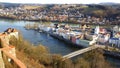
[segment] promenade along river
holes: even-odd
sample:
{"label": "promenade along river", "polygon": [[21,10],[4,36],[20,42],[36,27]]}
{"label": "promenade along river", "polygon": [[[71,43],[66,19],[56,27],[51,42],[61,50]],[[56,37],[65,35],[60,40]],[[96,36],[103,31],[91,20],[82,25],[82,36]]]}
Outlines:
{"label": "promenade along river", "polygon": [[[25,39],[29,41],[33,44],[41,44],[47,47],[52,54],[58,54],[65,55],[69,53],[80,49],[81,48],[77,48],[71,47],[67,44],[63,43],[63,42],[53,38],[53,37],[50,36],[44,33],[40,33],[36,31],[32,30],[27,30],[24,28],[25,24],[30,23],[34,23],[36,22],[24,21],[17,21],[4,19],[0,19],[0,32],[2,32],[8,28],[15,28],[19,30]],[[110,61],[113,65],[114,63],[116,67],[119,68],[120,66],[120,60],[108,57],[107,56],[108,61]]]}

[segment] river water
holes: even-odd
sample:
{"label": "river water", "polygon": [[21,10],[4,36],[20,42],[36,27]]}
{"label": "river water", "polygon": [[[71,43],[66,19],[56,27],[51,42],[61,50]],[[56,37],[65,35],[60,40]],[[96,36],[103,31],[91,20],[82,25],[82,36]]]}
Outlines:
{"label": "river water", "polygon": [[[81,48],[78,48],[72,47],[67,44],[63,43],[63,42],[56,39],[44,33],[40,33],[36,31],[32,30],[27,30],[24,28],[25,24],[31,23],[35,23],[36,22],[24,21],[19,21],[4,19],[0,19],[0,32],[2,32],[8,28],[14,28],[20,31],[20,32],[24,38],[25,39],[32,43],[33,44],[41,44],[45,46],[49,49],[50,53],[54,54],[58,54],[65,55],[69,53],[80,49]],[[114,67],[120,68],[120,60],[109,57],[107,57],[107,60],[114,65],[116,66]],[[37,23],[39,23],[38,21]]]}
{"label": "river water", "polygon": [[68,45],[56,39],[55,39],[52,37],[44,33],[40,33],[36,31],[32,30],[27,30],[24,28],[25,24],[31,23],[35,23],[36,22],[22,21],[16,21],[4,19],[0,19],[0,32],[2,32],[6,30],[8,28],[14,28],[20,31],[20,35],[21,33],[24,38],[25,39],[32,43],[33,44],[37,44],[35,45],[40,44],[41,44],[47,47],[51,53],[60,54],[64,55],[79,49],[80,48],[75,48],[71,47]]}

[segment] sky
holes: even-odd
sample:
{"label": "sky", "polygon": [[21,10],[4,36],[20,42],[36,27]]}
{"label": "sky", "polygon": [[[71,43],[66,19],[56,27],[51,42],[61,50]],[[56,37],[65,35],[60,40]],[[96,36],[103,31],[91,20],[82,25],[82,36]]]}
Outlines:
{"label": "sky", "polygon": [[120,3],[120,0],[0,0],[0,2],[4,2],[13,3],[33,3],[46,4],[89,4],[94,3],[95,4],[103,2],[109,2]]}

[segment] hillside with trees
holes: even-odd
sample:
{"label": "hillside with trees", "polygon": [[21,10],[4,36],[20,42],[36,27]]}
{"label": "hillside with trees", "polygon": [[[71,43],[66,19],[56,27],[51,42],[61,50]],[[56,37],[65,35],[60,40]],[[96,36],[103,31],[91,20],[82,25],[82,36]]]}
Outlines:
{"label": "hillside with trees", "polygon": [[[103,55],[103,51],[100,49],[94,50],[90,52],[83,54],[83,56],[78,58],[79,59],[74,60],[74,61],[70,59],[63,60],[62,56],[57,54],[56,55],[50,54],[48,50],[45,46],[41,45],[36,46],[32,45],[27,41],[26,41],[21,37],[17,40],[16,38],[12,37],[10,41],[11,46],[12,45],[15,45],[16,49],[17,57],[18,58],[28,67],[26,68],[34,68],[32,67],[37,68],[113,68],[105,59]],[[8,63],[7,62],[6,68],[17,68],[14,64],[12,65]]]}

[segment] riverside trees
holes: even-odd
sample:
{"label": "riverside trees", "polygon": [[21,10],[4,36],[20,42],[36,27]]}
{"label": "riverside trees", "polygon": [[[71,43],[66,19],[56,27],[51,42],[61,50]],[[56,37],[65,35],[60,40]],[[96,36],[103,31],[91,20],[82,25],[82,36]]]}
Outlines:
{"label": "riverside trees", "polygon": [[10,43],[11,45],[15,45],[16,49],[17,54],[16,52],[18,58],[27,65],[28,68],[34,68],[32,67],[39,68],[114,68],[112,67],[111,66],[108,62],[107,63],[103,55],[103,51],[100,49],[94,50],[90,52],[84,54],[82,58],[78,58],[78,59],[74,61],[70,59],[64,60],[63,62],[63,59],[61,55],[56,55],[58,54],[54,55],[50,54],[47,48],[41,45],[37,46],[35,46],[30,43],[26,41],[21,37],[19,37],[18,41],[17,39],[13,37],[13,38],[10,39]]}

